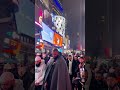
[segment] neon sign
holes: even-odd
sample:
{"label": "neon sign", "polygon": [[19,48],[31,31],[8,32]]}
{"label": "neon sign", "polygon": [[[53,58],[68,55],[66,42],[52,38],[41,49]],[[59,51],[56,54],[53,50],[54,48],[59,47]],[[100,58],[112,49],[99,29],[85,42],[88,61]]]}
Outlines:
{"label": "neon sign", "polygon": [[58,0],[54,0],[54,1],[56,5],[59,9],[59,10],[63,12],[63,9],[61,5]]}
{"label": "neon sign", "polygon": [[42,28],[42,25],[35,21],[35,24]]}
{"label": "neon sign", "polygon": [[39,19],[39,24],[42,24],[42,16],[40,16]]}

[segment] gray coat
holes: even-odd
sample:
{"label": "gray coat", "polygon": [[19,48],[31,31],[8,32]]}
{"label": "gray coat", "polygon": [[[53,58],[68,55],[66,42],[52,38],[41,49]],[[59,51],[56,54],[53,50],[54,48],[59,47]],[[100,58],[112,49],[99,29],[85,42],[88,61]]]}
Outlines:
{"label": "gray coat", "polygon": [[[67,65],[63,57],[61,56],[56,60],[55,65],[54,72],[53,73],[51,83],[50,90],[72,90],[71,87],[70,79],[67,67]],[[48,76],[52,65],[53,64],[55,63],[51,62],[48,67],[49,69],[46,74],[44,80],[46,82]]]}

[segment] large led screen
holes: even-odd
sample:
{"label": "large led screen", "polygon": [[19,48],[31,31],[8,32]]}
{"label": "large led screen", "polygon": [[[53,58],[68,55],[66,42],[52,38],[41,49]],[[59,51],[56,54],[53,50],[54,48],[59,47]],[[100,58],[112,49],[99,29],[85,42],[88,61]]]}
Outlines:
{"label": "large led screen", "polygon": [[42,33],[42,39],[51,43],[53,43],[53,39],[54,33],[45,23],[42,23],[43,29],[41,33]]}
{"label": "large led screen", "polygon": [[57,46],[62,47],[63,41],[63,37],[60,35],[56,33],[54,33],[54,37],[53,41],[54,39],[53,44]]}
{"label": "large led screen", "polygon": [[43,11],[42,7],[40,3],[40,1],[36,1],[35,8],[35,21],[41,25],[42,25],[43,15]]}

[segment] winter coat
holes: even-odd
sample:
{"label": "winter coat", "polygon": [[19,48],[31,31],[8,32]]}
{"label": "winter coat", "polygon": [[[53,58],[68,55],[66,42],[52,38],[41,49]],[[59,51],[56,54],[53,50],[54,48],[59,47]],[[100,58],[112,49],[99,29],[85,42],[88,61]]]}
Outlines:
{"label": "winter coat", "polygon": [[[59,56],[55,63],[51,61],[48,66],[47,68],[48,70],[47,69],[46,74],[44,80],[44,84],[47,80],[47,78],[51,69],[53,65],[55,65],[54,70],[52,76],[50,88],[50,90],[71,90],[71,86],[70,79],[67,66],[66,62],[62,56]],[[42,89],[45,90],[45,88]]]}

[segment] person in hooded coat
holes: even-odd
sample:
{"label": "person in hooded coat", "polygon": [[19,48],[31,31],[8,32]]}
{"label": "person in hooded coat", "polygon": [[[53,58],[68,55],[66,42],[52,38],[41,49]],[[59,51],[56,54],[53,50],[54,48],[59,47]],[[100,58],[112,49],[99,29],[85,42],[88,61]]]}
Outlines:
{"label": "person in hooded coat", "polygon": [[68,71],[66,62],[63,57],[64,56],[60,55],[59,51],[56,49],[54,49],[53,52],[53,58],[54,60],[49,63],[47,67],[43,83],[43,87],[42,90],[71,90],[71,86],[70,79]]}

